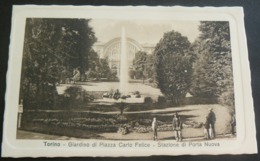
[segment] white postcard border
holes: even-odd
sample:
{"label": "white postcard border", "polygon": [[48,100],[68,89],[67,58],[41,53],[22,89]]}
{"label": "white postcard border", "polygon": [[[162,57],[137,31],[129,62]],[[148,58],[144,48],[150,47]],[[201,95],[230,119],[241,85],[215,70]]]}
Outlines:
{"label": "white postcard border", "polygon": [[[257,153],[256,135],[251,87],[251,80],[246,42],[246,38],[243,17],[243,9],[240,7],[219,7],[221,8],[207,7],[204,8],[196,7],[152,7],[141,6],[137,7],[130,6],[122,7],[114,7],[102,6],[98,7],[88,6],[41,6],[27,5],[23,6],[13,6],[12,28],[7,78],[6,103],[4,119],[4,127],[2,149],[2,157],[33,157],[48,156],[52,157],[65,156],[138,156],[161,155],[182,155],[187,154],[191,155],[200,154],[246,154]],[[126,141],[92,140],[78,140],[74,141],[68,140],[63,140],[53,141],[66,145],[62,147],[47,147],[43,145],[46,140],[16,140],[16,133],[19,91],[23,46],[25,26],[25,19],[29,17],[37,17],[41,18],[45,17],[52,18],[76,18],[117,19],[124,20],[139,19],[154,20],[158,19],[169,20],[206,20],[229,21],[230,25],[234,81],[237,124],[238,135],[236,140],[228,141],[217,141],[222,145],[219,147],[209,147],[161,148],[157,147],[158,142],[148,141]],[[91,147],[95,143],[99,144],[100,142],[113,143],[119,144],[119,142],[136,144],[135,142],[151,144],[151,148],[142,148],[138,147],[128,148],[113,148]],[[80,143],[89,143],[90,147],[80,148],[68,146],[69,142]],[[172,141],[158,141],[161,142],[174,142]],[[52,139],[47,142],[53,142]]]}

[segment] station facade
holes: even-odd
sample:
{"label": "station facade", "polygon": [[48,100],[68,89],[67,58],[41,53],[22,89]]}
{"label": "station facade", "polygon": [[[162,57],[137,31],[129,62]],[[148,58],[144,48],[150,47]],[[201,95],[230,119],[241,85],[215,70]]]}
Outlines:
{"label": "station facade", "polygon": [[[112,70],[117,72],[117,75],[119,75],[120,64],[121,44],[121,38],[119,37],[117,37],[105,43],[98,42],[93,45],[93,49],[97,52],[100,58],[106,58],[108,61],[109,66]],[[127,54],[129,62],[129,68],[132,68],[133,64],[133,59],[135,58],[135,54],[139,51],[143,51],[147,53],[148,54],[152,54],[153,50],[154,52],[155,45],[151,44],[141,44],[134,40],[135,39],[128,38],[126,39],[127,47]]]}

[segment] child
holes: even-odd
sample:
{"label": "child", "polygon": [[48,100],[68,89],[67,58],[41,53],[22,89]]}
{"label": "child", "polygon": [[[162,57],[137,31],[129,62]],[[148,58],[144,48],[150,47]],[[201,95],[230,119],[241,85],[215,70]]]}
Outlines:
{"label": "child", "polygon": [[210,126],[208,116],[205,117],[204,128],[204,139],[209,139],[210,138],[209,133]]}
{"label": "child", "polygon": [[212,126],[212,124],[209,124],[209,130],[208,131],[209,135],[208,133],[209,139],[213,139],[214,138],[214,134]]}

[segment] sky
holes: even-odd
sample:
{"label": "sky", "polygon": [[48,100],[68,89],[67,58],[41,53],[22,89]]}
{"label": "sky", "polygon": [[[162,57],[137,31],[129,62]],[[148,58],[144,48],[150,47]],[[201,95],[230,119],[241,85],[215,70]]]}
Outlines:
{"label": "sky", "polygon": [[93,19],[90,21],[90,25],[93,29],[98,40],[98,42],[103,42],[105,43],[114,38],[119,37],[120,37],[121,34],[121,30],[124,25],[125,29],[125,32],[127,37],[131,38],[143,44],[157,44],[162,37],[165,32],[173,30],[180,32],[182,35],[188,37],[188,38],[191,43],[198,37],[200,33],[198,29],[199,23],[199,21],[159,21],[143,20],[145,21],[135,20],[127,21],[121,20],[97,19]]}

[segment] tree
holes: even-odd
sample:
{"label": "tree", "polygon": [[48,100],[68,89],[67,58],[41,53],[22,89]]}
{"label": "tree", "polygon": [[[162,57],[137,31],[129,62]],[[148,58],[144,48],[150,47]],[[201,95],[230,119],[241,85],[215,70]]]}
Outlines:
{"label": "tree", "polygon": [[100,66],[99,71],[102,79],[103,78],[110,78],[112,70],[111,72],[111,68],[110,70],[107,59],[100,59],[99,66]]}
{"label": "tree", "polygon": [[60,53],[63,53],[61,57],[64,58],[63,65],[68,67],[70,72],[75,68],[79,68],[81,77],[81,80],[84,80],[85,76],[85,71],[89,69],[87,64],[93,61],[88,55],[90,55],[92,51],[92,47],[95,42],[96,42],[96,38],[94,33],[91,28],[88,24],[90,20],[82,19],[57,19],[62,22],[61,23],[61,29],[64,36],[61,39],[61,43],[62,47],[60,49],[63,51]]}
{"label": "tree", "polygon": [[138,79],[142,78],[144,84],[144,79],[145,79],[149,78],[149,82],[150,81],[154,82],[156,76],[155,67],[155,58],[154,54],[149,54],[149,55],[142,51],[138,51],[135,56],[135,57],[133,61],[133,65],[134,69],[130,71],[131,78],[134,77]]}
{"label": "tree", "polygon": [[193,80],[192,89],[194,94],[198,96],[209,97],[218,97],[224,92],[228,89],[229,90],[233,90],[233,86],[232,63],[230,41],[229,25],[228,22],[206,21],[202,21],[199,28],[201,32],[200,36],[196,42],[192,45],[194,46],[193,51],[196,55],[196,59],[193,65],[194,70],[193,75]]}
{"label": "tree", "polygon": [[163,37],[160,41],[156,46],[154,51],[155,57],[156,79],[157,79],[158,85],[162,93],[166,95],[168,99],[170,99],[177,104],[180,104],[180,99],[184,97],[188,90],[190,85],[191,65],[190,61],[191,57],[186,53],[190,45],[188,38],[183,36],[179,33],[174,31],[166,32]]}
{"label": "tree", "polygon": [[141,73],[141,76],[144,84],[145,77],[145,73],[147,60],[147,56],[148,57],[146,53],[147,52],[139,51],[135,54],[135,58],[133,59],[133,63],[134,69],[136,72],[137,74],[138,72]]}
{"label": "tree", "polygon": [[200,24],[199,29],[201,33],[198,39],[195,41],[191,50],[195,55],[195,59],[193,65],[194,72],[193,73],[192,92],[195,96],[206,97],[216,97],[221,99],[220,102],[229,106],[233,106],[234,102],[233,80],[232,67],[231,47],[230,40],[229,22],[213,21],[202,21]]}
{"label": "tree", "polygon": [[83,19],[53,19],[27,18],[26,23],[22,68],[20,96],[23,98],[25,107],[29,106],[38,107],[49,107],[53,105],[54,97],[57,94],[56,89],[56,84],[64,77],[72,76],[71,75],[74,68],[79,68],[81,76],[83,78],[86,64],[88,62],[87,55],[91,47],[96,40],[94,33],[88,25],[89,20]]}
{"label": "tree", "polygon": [[105,78],[109,80],[116,80],[116,73],[111,70],[113,69],[110,69],[107,58],[99,58],[98,54],[94,51],[92,50],[88,56],[89,62],[87,65],[88,71],[87,70],[86,74],[89,80],[90,79],[100,80],[101,78]]}
{"label": "tree", "polygon": [[146,64],[145,63],[146,73],[148,78],[154,78],[155,74],[154,76],[155,72],[155,68],[154,70],[155,66],[155,58],[154,54],[149,54],[151,55],[147,55]]}
{"label": "tree", "polygon": [[155,86],[157,85],[155,81],[156,80],[156,76],[155,63],[155,55],[153,54],[149,54],[151,55],[147,55],[147,60],[145,65],[145,69],[146,75],[149,80],[149,82],[154,84]]}

